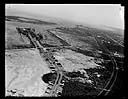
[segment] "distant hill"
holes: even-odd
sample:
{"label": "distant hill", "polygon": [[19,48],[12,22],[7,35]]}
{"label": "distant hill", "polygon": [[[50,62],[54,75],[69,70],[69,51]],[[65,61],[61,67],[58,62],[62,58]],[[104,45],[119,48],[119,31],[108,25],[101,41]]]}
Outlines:
{"label": "distant hill", "polygon": [[53,23],[58,23],[56,24],[60,26],[64,26],[71,27],[77,25],[78,23],[70,21],[70,20],[61,19],[61,18],[52,17],[40,14],[36,15],[38,14],[34,14],[26,12],[9,9],[6,9],[5,14],[5,16],[18,16],[28,18],[32,18],[37,19],[43,21],[45,21]]}
{"label": "distant hill", "polygon": [[43,25],[58,25],[55,23],[51,22],[43,21],[36,19],[32,18],[28,18],[19,16],[6,16],[6,21],[18,22],[29,23]]}
{"label": "distant hill", "polygon": [[21,11],[14,9],[16,10],[10,9],[6,9],[5,14],[7,16],[18,16],[22,17],[31,18],[37,19],[43,21],[51,22],[52,23],[56,23],[60,26],[73,27],[71,26],[79,25],[79,24],[90,27],[94,28],[92,27],[97,28],[102,30],[106,30],[110,31],[108,30],[118,32],[117,34],[119,34],[123,35],[124,33],[124,31],[122,29],[110,27],[111,26],[100,25],[96,25],[88,23],[76,22],[70,20],[66,20],[61,18],[52,17],[41,14],[34,14],[26,12]]}

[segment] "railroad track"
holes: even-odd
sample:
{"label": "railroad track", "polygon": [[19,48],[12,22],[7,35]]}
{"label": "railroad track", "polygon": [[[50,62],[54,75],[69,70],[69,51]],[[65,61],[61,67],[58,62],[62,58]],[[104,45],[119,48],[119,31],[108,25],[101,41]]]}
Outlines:
{"label": "railroad track", "polygon": [[[57,74],[57,78],[55,82],[56,83],[54,83],[52,88],[50,88],[50,93],[49,91],[50,96],[56,96],[57,92],[56,94],[57,87],[58,88],[60,83],[62,79],[63,73],[62,74],[62,69],[63,69],[61,65],[61,67],[56,64],[55,63],[53,58],[52,60],[53,57],[51,52],[50,51],[46,53],[45,52],[45,50],[43,46],[41,46],[41,44],[39,42],[36,38],[37,37],[32,38],[34,37],[30,34],[33,32],[29,31],[25,31],[25,29],[23,28],[16,28],[20,34],[22,34],[28,37],[30,41],[35,47],[36,48],[39,50],[41,57],[43,57],[44,59],[44,56],[41,54],[45,54],[45,60],[46,59],[48,59],[50,61],[50,65],[52,62],[52,66],[53,64],[54,66],[56,69],[57,70],[54,69],[51,71],[55,72],[56,70]],[[51,68],[50,66],[49,68]]]}

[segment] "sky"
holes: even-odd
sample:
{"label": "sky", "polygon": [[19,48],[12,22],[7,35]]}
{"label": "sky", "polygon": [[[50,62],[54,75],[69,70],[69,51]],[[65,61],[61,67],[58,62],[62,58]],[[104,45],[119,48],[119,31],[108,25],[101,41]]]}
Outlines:
{"label": "sky", "polygon": [[109,4],[105,5],[105,4],[100,5],[94,4],[90,5],[92,4],[6,4],[5,7],[5,9],[9,9],[26,12],[34,14],[44,15],[53,17],[65,19],[77,22],[80,22],[89,24],[100,25],[112,26],[112,27],[124,29],[124,7],[123,7],[119,4]]}

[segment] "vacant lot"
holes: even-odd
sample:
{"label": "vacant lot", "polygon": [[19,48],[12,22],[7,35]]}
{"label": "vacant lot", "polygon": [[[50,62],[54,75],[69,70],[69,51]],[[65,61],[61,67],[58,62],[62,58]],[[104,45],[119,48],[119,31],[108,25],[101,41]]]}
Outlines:
{"label": "vacant lot", "polygon": [[58,59],[60,63],[62,63],[63,66],[66,71],[68,71],[72,72],[74,70],[79,70],[81,68],[89,69],[90,68],[96,68],[96,67],[101,65],[96,64],[94,60],[94,57],[85,56],[85,55],[78,53],[75,52],[70,50],[62,50],[64,51],[56,52],[55,55],[56,59]]}

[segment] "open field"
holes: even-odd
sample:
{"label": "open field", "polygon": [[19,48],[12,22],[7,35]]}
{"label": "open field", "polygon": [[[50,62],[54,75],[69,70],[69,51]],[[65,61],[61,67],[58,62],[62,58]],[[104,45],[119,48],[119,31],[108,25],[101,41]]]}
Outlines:
{"label": "open field", "polygon": [[[25,49],[21,50],[17,49],[12,49],[14,50],[9,50],[5,52],[5,59],[6,81],[6,91],[9,90],[7,91],[13,90],[17,88],[20,89],[26,93],[26,97],[28,95],[30,91],[28,91],[31,87],[36,86],[38,86],[34,84],[39,83],[41,83],[37,85],[39,86],[42,86],[40,90],[42,91],[42,93],[44,92],[47,85],[48,84],[43,83],[41,80],[41,75],[45,74],[49,72],[49,69],[46,63],[42,59],[39,54],[38,50],[34,49]],[[39,89],[36,89],[36,91],[39,91]]]}

